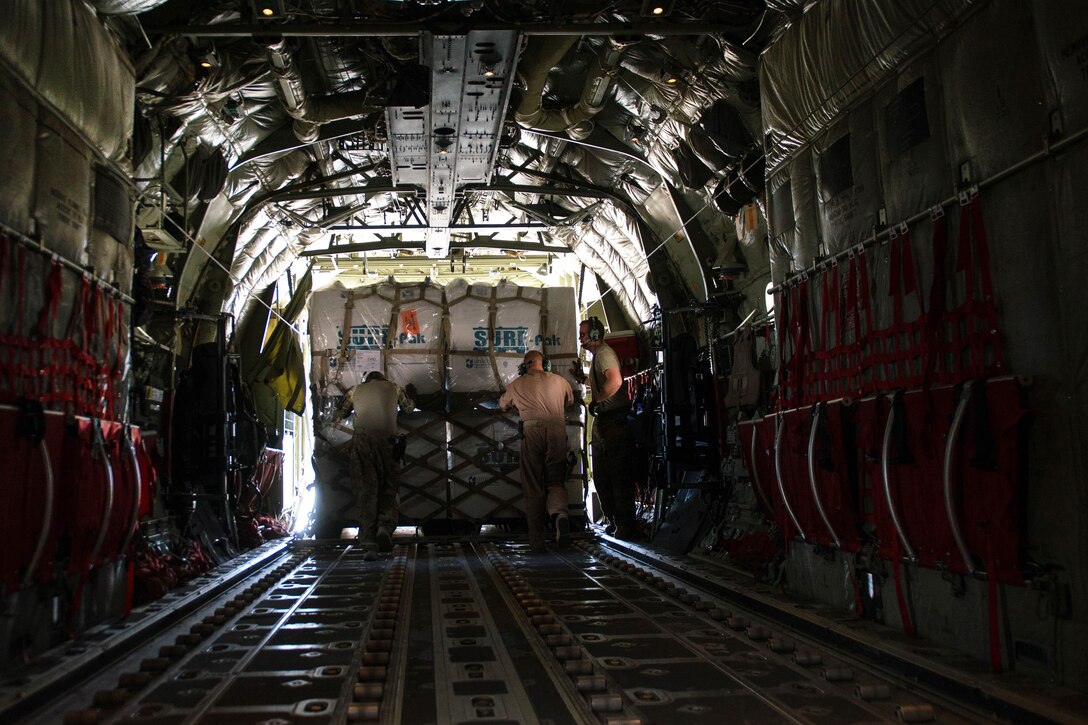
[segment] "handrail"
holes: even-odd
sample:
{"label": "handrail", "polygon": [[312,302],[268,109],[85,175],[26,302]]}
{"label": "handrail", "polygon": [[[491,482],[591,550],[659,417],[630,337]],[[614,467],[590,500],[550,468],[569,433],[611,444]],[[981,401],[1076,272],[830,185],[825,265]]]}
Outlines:
{"label": "handrail", "polygon": [[977,570],[958,521],[958,517],[952,495],[952,468],[956,444],[970,397],[972,382],[968,381],[964,384],[950,428],[945,449],[945,456],[943,467],[944,499],[946,514],[957,548],[970,574],[975,577],[981,573]]}
{"label": "handrail", "polygon": [[815,454],[815,438],[824,407],[822,403],[817,403],[812,406],[813,410],[807,448],[807,467],[810,486],[818,513],[831,536],[834,545],[837,549],[842,549],[841,541],[824,507],[820,497],[816,479],[814,462]]}
{"label": "handrail", "polygon": [[[109,525],[109,521],[113,506],[114,484],[114,475],[112,466],[109,460],[108,454],[101,430],[98,426],[98,421],[94,421],[96,441],[92,444],[101,457],[107,476],[107,492],[102,521],[99,528],[99,533],[88,561],[88,569],[93,568],[98,555],[105,540]],[[94,450],[91,457],[94,458]]]}
{"label": "handrail", "polygon": [[38,444],[41,451],[46,474],[45,500],[40,533],[33,553],[22,582],[22,587],[26,588],[32,584],[34,576],[45,548],[51,528],[54,507],[55,491],[55,483],[49,450],[44,435]]}
{"label": "handrail", "polygon": [[774,448],[775,473],[779,489],[783,503],[789,517],[795,526],[802,540],[807,541],[807,537],[792,508],[785,490],[784,482],[781,473],[780,454],[782,429],[784,426],[784,416],[779,413],[776,429]]}
{"label": "handrail", "polygon": [[881,469],[885,498],[890,516],[898,537],[906,553],[906,559],[913,563],[917,561],[917,556],[909,541],[904,528],[900,520],[891,489],[889,465],[889,458],[890,444],[895,418],[894,396],[888,396],[892,403],[889,407],[889,412],[884,431],[881,452]]}
{"label": "handrail", "polygon": [[755,424],[753,422],[752,429],[752,438],[750,448],[750,455],[752,462],[752,467],[751,476],[755,492],[769,513],[773,518],[774,509],[761,487],[761,482],[759,478],[758,468],[756,463],[757,431]]}
{"label": "handrail", "polygon": [[134,479],[133,509],[125,537],[118,553],[124,556],[139,525],[139,516],[142,494],[141,488],[142,484],[140,469],[135,444],[130,435],[126,435],[125,439],[127,443],[133,469]]}

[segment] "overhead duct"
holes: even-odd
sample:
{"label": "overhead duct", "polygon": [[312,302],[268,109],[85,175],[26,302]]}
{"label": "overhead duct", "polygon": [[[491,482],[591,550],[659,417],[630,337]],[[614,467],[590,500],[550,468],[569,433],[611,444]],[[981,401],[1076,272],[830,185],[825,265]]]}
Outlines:
{"label": "overhead duct", "polygon": [[276,90],[284,105],[285,109],[294,121],[293,129],[299,140],[308,143],[316,142],[320,135],[320,126],[333,121],[362,116],[367,110],[365,104],[367,95],[365,91],[355,91],[324,97],[311,97],[307,95],[302,80],[283,39],[269,46],[269,61],[276,78]]}
{"label": "overhead duct", "polygon": [[[293,120],[292,130],[300,141],[311,144],[318,167],[323,177],[332,178],[336,172],[331,159],[327,143],[319,141],[321,125],[338,120],[361,116],[365,111],[366,92],[357,91],[313,99],[306,93],[304,85],[285,41],[281,39],[269,46],[269,63],[276,78],[275,87],[287,113]],[[335,201],[342,206],[347,205],[351,200],[339,196]],[[332,186],[341,187],[345,184],[341,181],[331,181]]]}
{"label": "overhead duct", "polygon": [[633,42],[625,42],[617,38],[609,38],[609,46],[596,69],[588,73],[579,101],[575,105],[558,109],[544,109],[541,104],[548,73],[563,57],[578,38],[547,37],[543,39],[537,52],[521,66],[521,70],[526,82],[526,90],[515,116],[518,123],[527,128],[543,131],[563,131],[576,127],[579,135],[585,135],[584,124],[599,113],[608,99],[612,81],[625,51]]}

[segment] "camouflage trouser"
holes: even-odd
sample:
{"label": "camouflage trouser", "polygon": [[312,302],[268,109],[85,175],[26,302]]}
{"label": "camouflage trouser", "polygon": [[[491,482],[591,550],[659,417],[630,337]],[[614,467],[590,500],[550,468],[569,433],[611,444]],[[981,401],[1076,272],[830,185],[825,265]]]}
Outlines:
{"label": "camouflage trouser", "polygon": [[378,527],[386,528],[391,534],[396,527],[398,518],[399,465],[393,457],[393,444],[388,436],[373,436],[363,431],[356,431],[353,436],[350,461],[356,508],[359,513],[360,531],[359,540],[365,543],[375,543]]}
{"label": "camouflage trouser", "polygon": [[544,546],[544,528],[547,514],[553,515],[561,513],[566,514],[568,504],[565,484],[568,446],[565,425],[561,422],[551,425],[529,421],[523,425],[523,438],[520,454],[520,468],[530,546],[539,547]]}

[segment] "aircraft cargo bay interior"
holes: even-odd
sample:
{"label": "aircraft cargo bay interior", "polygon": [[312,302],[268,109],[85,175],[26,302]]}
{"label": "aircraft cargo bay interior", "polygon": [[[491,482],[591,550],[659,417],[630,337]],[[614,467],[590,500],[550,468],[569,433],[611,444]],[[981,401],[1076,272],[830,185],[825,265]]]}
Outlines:
{"label": "aircraft cargo bay interior", "polygon": [[1088,711],[1088,319],[1079,292],[1087,275],[1088,4],[1075,0],[13,0],[0,4],[0,456],[8,473],[0,491],[0,720],[16,723],[669,724],[673,723],[1084,722]]}

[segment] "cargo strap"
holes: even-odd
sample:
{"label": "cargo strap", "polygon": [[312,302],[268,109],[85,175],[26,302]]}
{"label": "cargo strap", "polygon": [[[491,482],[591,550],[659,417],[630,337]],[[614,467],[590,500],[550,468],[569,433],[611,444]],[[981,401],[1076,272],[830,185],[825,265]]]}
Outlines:
{"label": "cargo strap", "polygon": [[971,189],[960,194],[961,210],[955,272],[963,278],[963,299],[957,306],[949,307],[948,294],[947,258],[949,250],[947,228],[943,213],[933,212],[933,250],[934,270],[927,318],[928,358],[923,384],[937,383],[956,384],[1003,373],[1004,365],[997,325],[996,304],[991,274],[987,235],[977,189]]}
{"label": "cargo strap", "polygon": [[858,355],[854,366],[858,373],[857,395],[873,390],[872,349],[872,332],[874,328],[874,322],[872,309],[868,259],[866,250],[861,249],[856,256],[856,279],[850,290],[855,296],[854,314],[856,319],[855,329],[855,338],[857,342]]}
{"label": "cargo strap", "polygon": [[9,246],[15,246],[16,267],[13,278],[15,312],[12,326],[9,335],[0,336],[0,352],[5,358],[1,366],[5,374],[3,385],[6,389],[11,390],[15,398],[27,397],[24,386],[32,384],[35,372],[27,359],[31,347],[30,342],[25,336],[23,327],[26,292],[26,270],[25,251],[21,245],[14,242],[5,235],[3,239],[4,256],[0,263],[0,273],[6,281],[9,275],[8,270],[9,258],[7,252]]}
{"label": "cargo strap", "polygon": [[58,316],[60,303],[63,293],[63,268],[59,261],[53,259],[45,287],[45,302],[39,314],[36,329],[38,358],[35,367],[39,372],[40,378],[37,398],[45,402],[53,402],[58,391],[58,366],[61,362],[61,350],[57,343],[53,329]]}
{"label": "cargo strap", "polygon": [[[916,387],[922,384],[928,347],[926,314],[921,299],[921,291],[917,276],[912,247],[910,230],[905,224],[890,230],[888,246],[889,261],[888,270],[888,294],[892,300],[892,322],[888,327],[872,332],[881,349],[873,358],[874,370],[881,374],[875,382],[874,389],[882,391]],[[904,301],[913,294],[920,312],[913,321],[904,320]]]}
{"label": "cargo strap", "polygon": [[825,400],[835,395],[843,395],[843,379],[839,364],[843,346],[842,337],[841,296],[839,290],[838,264],[833,264],[821,274],[821,319],[819,344],[812,354],[813,366],[810,371],[809,377],[812,382],[811,395],[814,400]]}
{"label": "cargo strap", "polygon": [[779,398],[777,402],[779,409],[798,407],[803,404],[805,396],[805,370],[809,349],[808,312],[808,277],[803,277],[794,284],[778,293],[779,298],[776,302],[776,311],[782,312],[782,323],[778,328],[779,341],[778,348],[780,358],[779,373]]}
{"label": "cargo strap", "polygon": [[344,309],[344,313],[341,331],[340,349],[337,355],[337,363],[334,378],[336,383],[340,383],[343,369],[347,362],[350,353],[352,320],[354,305],[354,291],[348,289]]}

